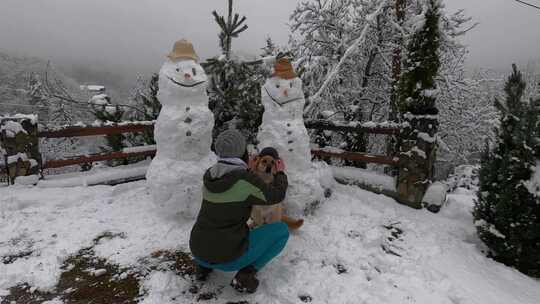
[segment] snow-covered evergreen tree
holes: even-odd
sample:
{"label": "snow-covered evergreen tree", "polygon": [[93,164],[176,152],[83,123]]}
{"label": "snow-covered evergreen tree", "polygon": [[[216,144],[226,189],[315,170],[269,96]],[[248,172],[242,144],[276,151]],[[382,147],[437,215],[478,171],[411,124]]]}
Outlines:
{"label": "snow-covered evergreen tree", "polygon": [[400,79],[398,91],[398,108],[401,114],[410,113],[414,115],[434,115],[439,114],[435,104],[437,91],[436,80],[440,66],[440,5],[439,0],[428,0],[428,7],[423,21],[419,27],[418,31],[413,35],[408,47],[406,58],[404,65],[404,71]]}
{"label": "snow-covered evergreen tree", "polygon": [[[120,106],[112,104],[110,97],[105,94],[100,94],[92,97],[89,101],[97,121],[105,125],[123,121],[124,111]],[[106,135],[105,138],[107,146],[99,148],[104,152],[109,152],[113,151],[115,152],[122,151],[122,149],[126,147],[125,142],[126,137],[122,134],[114,134],[110,135]],[[113,161],[107,162],[111,165],[127,164],[127,160],[121,160],[117,161]]]}
{"label": "snow-covered evergreen tree", "polygon": [[267,37],[265,43],[266,41],[266,46],[261,49],[262,51],[261,55],[262,57],[271,56],[276,56],[279,51],[279,49],[272,39],[271,37]]}
{"label": "snow-covered evergreen tree", "polygon": [[[159,74],[154,73],[149,80],[141,79],[138,80],[138,84],[134,91],[132,99],[133,109],[129,109],[126,111],[126,115],[130,120],[139,121],[155,121],[158,117],[162,106],[158,99],[159,84],[158,86],[159,78]],[[134,145],[140,145],[144,144],[151,145],[155,144],[154,136],[153,132],[145,132],[141,134],[128,134],[127,139]]]}
{"label": "snow-covered evergreen tree", "polygon": [[496,101],[496,107],[501,113],[500,126],[497,131],[497,141],[493,150],[488,148],[482,160],[482,166],[480,172],[480,188],[478,192],[478,200],[474,209],[475,223],[480,237],[490,249],[491,256],[503,263],[514,266],[521,271],[540,278],[540,182],[534,178],[536,172],[540,167],[540,100],[530,101],[525,100],[523,96],[526,85],[521,74],[514,65],[512,74],[508,79],[505,88],[506,98],[504,102]]}

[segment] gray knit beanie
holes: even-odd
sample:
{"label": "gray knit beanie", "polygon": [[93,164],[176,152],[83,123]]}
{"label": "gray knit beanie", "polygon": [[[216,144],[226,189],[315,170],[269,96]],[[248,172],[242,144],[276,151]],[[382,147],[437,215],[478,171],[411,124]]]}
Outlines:
{"label": "gray knit beanie", "polygon": [[240,158],[244,155],[246,148],[246,141],[244,136],[238,130],[232,129],[234,130],[227,130],[219,134],[215,142],[215,151],[217,155],[222,158]]}

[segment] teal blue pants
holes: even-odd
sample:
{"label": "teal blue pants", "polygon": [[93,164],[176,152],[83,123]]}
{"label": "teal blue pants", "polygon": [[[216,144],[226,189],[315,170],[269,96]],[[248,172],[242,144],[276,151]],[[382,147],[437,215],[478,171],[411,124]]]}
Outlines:
{"label": "teal blue pants", "polygon": [[289,238],[289,233],[287,225],[282,222],[275,222],[277,223],[268,224],[261,226],[250,231],[249,238],[249,246],[247,250],[242,256],[235,260],[230,262],[219,264],[210,264],[195,257],[195,261],[200,265],[207,268],[215,269],[227,272],[237,271],[243,268],[251,265],[255,267],[256,270],[260,270],[275,257],[279,255],[284,248]]}

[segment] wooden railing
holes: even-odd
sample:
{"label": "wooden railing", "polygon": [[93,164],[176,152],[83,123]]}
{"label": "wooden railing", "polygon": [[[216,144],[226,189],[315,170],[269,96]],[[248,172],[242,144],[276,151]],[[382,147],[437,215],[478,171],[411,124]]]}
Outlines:
{"label": "wooden railing", "polygon": [[[145,122],[135,123],[114,124],[103,126],[68,126],[51,130],[40,131],[37,137],[44,138],[63,138],[78,137],[115,135],[119,134],[145,132],[153,132],[154,126],[153,122]],[[105,161],[119,159],[124,159],[134,157],[151,157],[155,155],[156,149],[133,152],[123,152],[121,151],[106,153],[76,156],[64,159],[46,160],[42,165],[42,169],[49,169],[90,163],[100,161]]]}
{"label": "wooden railing", "polygon": [[[61,138],[95,136],[101,136],[130,133],[145,132],[153,132],[154,126],[151,122],[138,123],[133,123],[124,124],[113,124],[105,126],[68,126],[51,130],[46,130],[38,132],[38,137],[43,138]],[[365,133],[387,135],[396,135],[400,133],[400,128],[395,125],[389,124],[380,124],[372,126],[369,124],[346,124],[338,122],[320,121],[309,121],[305,123],[307,129],[314,129],[358,133]],[[66,159],[47,160],[41,167],[44,169],[56,168],[93,162],[127,158],[141,156],[154,156],[157,151],[154,150],[138,152],[115,152],[71,157]],[[382,155],[373,155],[366,153],[343,151],[336,151],[336,149],[321,149],[312,149],[312,156],[337,158],[339,159],[396,166],[400,158]]]}
{"label": "wooden railing", "polygon": [[[434,152],[428,155],[417,147],[435,144],[427,142],[413,132],[410,125],[389,123],[348,123],[316,120],[304,122],[308,129],[354,133],[362,133],[395,136],[407,141],[407,146],[403,147],[399,155],[378,155],[340,150],[330,147],[312,150],[313,156],[396,166],[399,172],[397,183],[396,199],[415,208],[421,208],[421,200],[425,191],[423,184],[429,176],[432,160],[435,156]],[[35,116],[30,117],[14,117],[8,119],[20,122],[20,126],[9,130],[3,129],[1,135],[0,142],[10,156],[14,157],[21,154],[25,155],[27,159],[17,159],[17,164],[25,163],[23,175],[37,174],[36,169],[49,169],[95,162],[136,157],[150,157],[155,155],[156,150],[153,146],[144,148],[134,147],[115,152],[86,155],[42,161],[39,149],[39,138],[63,138],[93,136],[104,136],[128,133],[147,132],[153,132],[155,122],[130,122],[98,126],[69,126],[47,130],[38,130]],[[8,175],[12,183],[11,174],[16,178],[20,171],[11,162],[5,161]],[[426,124],[436,124],[436,121],[421,121]],[[6,118],[0,122],[5,123]],[[417,120],[424,119],[420,116]],[[39,166],[30,165],[33,163]]]}
{"label": "wooden railing", "polygon": [[[307,129],[330,131],[335,131],[359,134],[364,133],[368,134],[391,135],[399,135],[404,126],[393,123],[350,123],[322,120],[312,120],[304,122]],[[399,159],[397,156],[375,155],[365,153],[345,151],[331,148],[312,149],[312,155],[320,157],[327,157],[341,159],[351,161],[359,161],[367,163],[371,163],[395,166],[399,165]]]}
{"label": "wooden railing", "polygon": [[154,125],[146,122],[142,124],[133,123],[127,124],[116,124],[104,126],[69,126],[53,130],[41,131],[38,133],[38,137],[43,138],[56,138],[79,137],[91,136],[106,135],[111,135],[127,133],[144,132],[149,131],[153,131]]}

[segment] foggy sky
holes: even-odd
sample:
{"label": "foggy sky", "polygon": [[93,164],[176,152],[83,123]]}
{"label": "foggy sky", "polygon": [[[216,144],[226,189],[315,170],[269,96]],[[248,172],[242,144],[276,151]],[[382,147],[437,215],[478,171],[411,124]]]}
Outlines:
{"label": "foggy sky", "polygon": [[[40,57],[62,63],[105,64],[111,67],[124,67],[131,71],[156,71],[175,40],[184,37],[193,41],[201,58],[207,58],[218,53],[217,27],[211,15],[212,10],[225,11],[227,0],[222,0],[0,0],[0,49],[20,54]],[[507,68],[512,62],[525,63],[530,60],[540,60],[540,10],[524,7],[511,0],[446,0],[447,9],[451,11],[463,8],[481,24],[464,39],[470,47],[469,65],[475,67]],[[300,0],[236,0],[237,11],[248,17],[249,30],[233,43],[235,49],[258,54],[268,34],[281,45],[287,42],[289,33],[287,24],[289,15]]]}

